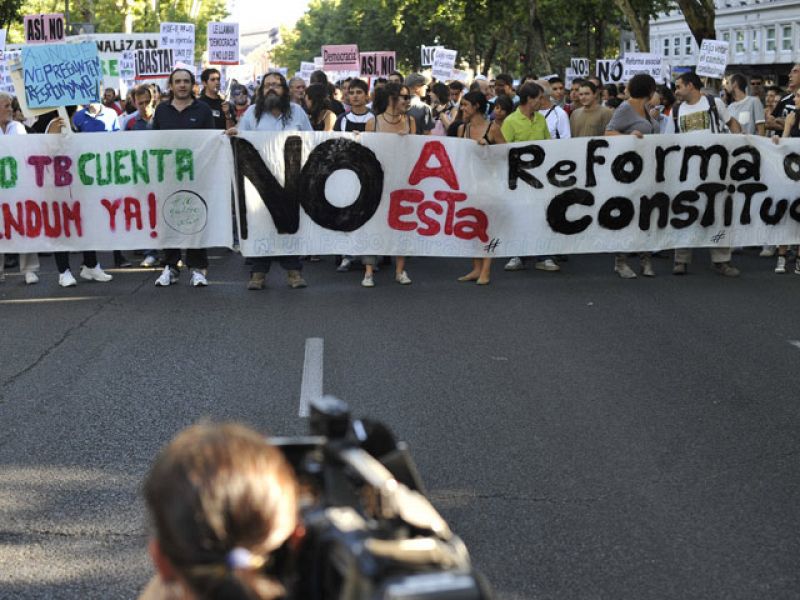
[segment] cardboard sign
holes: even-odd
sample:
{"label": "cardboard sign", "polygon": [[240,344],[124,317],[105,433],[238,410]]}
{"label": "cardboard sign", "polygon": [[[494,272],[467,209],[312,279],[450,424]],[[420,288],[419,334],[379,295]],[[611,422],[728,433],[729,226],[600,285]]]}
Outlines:
{"label": "cardboard sign", "polygon": [[457,56],[457,51],[444,48],[439,48],[435,51],[434,62],[432,68],[432,76],[441,81],[445,81],[451,79]]}
{"label": "cardboard sign", "polygon": [[137,81],[152,79],[163,79],[169,77],[173,67],[174,60],[173,50],[166,48],[151,50],[135,50],[136,78]]}
{"label": "cardboard sign", "polygon": [[[20,51],[3,50],[0,54],[0,91],[14,95],[17,95],[11,75],[11,71],[8,65],[10,60],[19,60]],[[24,89],[24,85],[20,87]],[[24,92],[23,94],[23,102],[24,100]]]}
{"label": "cardboard sign", "polygon": [[363,77],[387,77],[392,72],[396,70],[396,53],[393,51],[384,51],[380,52],[364,52],[360,53],[360,75]]}
{"label": "cardboard sign", "polygon": [[194,64],[195,32],[194,24],[188,23],[168,23],[162,22],[160,32],[159,47],[173,50],[173,60],[189,64]]}
{"label": "cardboard sign", "polygon": [[314,66],[314,70],[323,70],[324,68],[324,61],[323,57],[319,56],[321,57],[314,57],[313,62]]}
{"label": "cardboard sign", "polygon": [[696,71],[697,75],[720,79],[724,78],[728,59],[729,42],[704,39],[701,44]]}
{"label": "cardboard sign", "polygon": [[64,16],[61,12],[51,14],[25,15],[23,23],[26,44],[38,44],[64,41],[66,35],[64,21]]}
{"label": "cardboard sign", "polygon": [[24,87],[28,105],[33,108],[55,107],[90,103],[99,100],[98,90],[102,82],[102,73],[96,47],[93,43],[53,44],[23,46],[21,55]]}
{"label": "cardboard sign", "polygon": [[323,71],[328,72],[351,71],[359,71],[360,67],[359,54],[358,46],[354,44],[348,45],[327,45],[322,47]]}
{"label": "cardboard sign", "polygon": [[612,83],[614,84],[623,82],[624,73],[625,67],[622,59],[610,60],[604,60],[598,59],[596,62],[596,71],[595,75],[600,79],[603,84]]}
{"label": "cardboard sign", "polygon": [[624,67],[623,80],[626,82],[636,74],[643,73],[650,75],[658,82],[662,81],[664,77],[663,73],[662,56],[658,54],[650,53],[626,53],[624,56]]}
{"label": "cardboard sign", "polygon": [[588,77],[590,74],[590,70],[589,68],[590,64],[588,58],[571,58],[570,63],[570,67],[576,75],[577,77],[584,78]]}
{"label": "cardboard sign", "polygon": [[239,23],[208,23],[207,30],[207,40],[208,60],[209,64],[228,65],[239,65]]}
{"label": "cardboard sign", "polygon": [[433,65],[436,50],[444,48],[443,46],[421,46],[421,61],[420,63],[422,67],[431,66]]}

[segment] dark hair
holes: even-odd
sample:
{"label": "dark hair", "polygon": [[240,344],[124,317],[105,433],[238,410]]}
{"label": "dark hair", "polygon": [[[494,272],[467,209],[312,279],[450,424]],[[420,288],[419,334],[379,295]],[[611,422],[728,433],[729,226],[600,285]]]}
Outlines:
{"label": "dark hair", "polygon": [[571,83],[571,87],[576,86],[574,85],[583,86],[586,81],[585,79],[581,78],[575,78],[577,79],[573,79]]}
{"label": "dark hair", "polygon": [[364,80],[356,78],[352,78],[349,83],[349,90],[355,89],[360,89],[366,93],[370,92],[369,91],[369,86]]}
{"label": "dark hair", "polygon": [[405,76],[400,72],[396,70],[391,72],[390,72],[387,78],[387,82],[388,81],[388,77],[396,76],[400,78],[401,82],[405,82]]}
{"label": "dark hair", "polygon": [[315,70],[317,71],[312,72],[309,79],[310,84],[318,83],[327,84],[328,80],[327,76],[324,71],[320,70]]}
{"label": "dark hair", "polygon": [[608,83],[610,84],[605,84],[603,87],[604,90],[607,91],[610,97],[616,97],[619,93],[618,89],[616,85],[612,83]]}
{"label": "dark hair", "polygon": [[318,124],[320,117],[325,111],[331,111],[331,104],[326,85],[316,83],[309,85],[306,89],[305,98],[310,101],[310,105],[307,109],[312,124]]}
{"label": "dark hair", "polygon": [[564,81],[559,77],[552,77],[548,79],[548,83],[552,84],[550,85],[557,83],[562,83],[563,85]]}
{"label": "dark hair", "polygon": [[605,103],[606,107],[614,109],[618,108],[623,102],[621,99],[616,96],[612,96]]}
{"label": "dark hair", "polygon": [[701,80],[699,76],[694,72],[687,72],[680,74],[676,79],[680,81],[685,85],[691,84],[693,87],[699,91],[702,90],[703,85]]}
{"label": "dark hair", "polygon": [[543,94],[543,88],[537,84],[533,83],[526,83],[519,88],[518,93],[520,105],[526,104],[529,98],[537,98]]}
{"label": "dark hair", "polygon": [[230,86],[230,92],[231,96],[236,95],[236,92],[239,91],[249,99],[250,95],[247,86],[242,84],[236,83]]}
{"label": "dark hair", "polygon": [[133,95],[134,97],[147,95],[152,102],[153,96],[150,86],[146,84],[142,84],[135,87],[133,91]]}
{"label": "dark hair", "polygon": [[485,115],[488,102],[485,95],[478,91],[471,91],[464,95],[461,100],[463,102],[465,101],[472,105],[476,107],[478,112]]}
{"label": "dark hair", "polygon": [[284,76],[278,72],[269,72],[263,76],[260,84],[255,93],[253,104],[255,105],[254,112],[257,123],[264,112],[267,95],[264,90],[266,79],[269,77],[278,77],[283,92],[280,98],[279,106],[281,113],[281,120],[284,125],[290,120],[292,115],[288,84]]}
{"label": "dark hair", "polygon": [[506,73],[499,73],[495,78],[495,83],[499,81],[503,82],[505,84],[510,87],[513,87],[513,78],[510,74]]}
{"label": "dark hair", "polygon": [[645,73],[640,73],[633,76],[628,83],[628,93],[631,98],[644,99],[650,98],[657,89],[657,85],[653,77]]}
{"label": "dark hair", "polygon": [[454,80],[448,84],[448,88],[451,90],[456,90],[460,92],[464,90],[465,86],[463,82],[456,80]]}
{"label": "dark hair", "polygon": [[219,70],[215,68],[207,68],[202,71],[200,76],[201,82],[206,83],[210,79],[211,75],[216,73],[221,76],[221,74]]}
{"label": "dark hair", "polygon": [[783,96],[785,94],[784,93],[783,89],[776,85],[772,85],[766,88],[767,92],[771,91],[775,93],[779,96]]}
{"label": "dark hair", "polygon": [[[296,521],[297,484],[291,468],[281,452],[269,444],[263,436],[245,426],[234,424],[198,424],[182,431],[159,454],[145,479],[143,492],[159,549],[194,593],[205,599],[233,599],[262,600],[283,597],[284,590],[278,581],[267,574],[262,565],[288,538]],[[241,549],[253,564],[231,567],[227,563],[233,549]]]}
{"label": "dark hair", "polygon": [[585,80],[581,80],[580,87],[587,87],[591,90],[593,94],[597,94],[598,87],[594,82],[587,79]]}
{"label": "dark hair", "polygon": [[[174,75],[180,72],[184,72],[189,75],[192,88],[190,90],[190,94],[193,99],[195,98],[194,90],[194,86],[196,83],[195,75],[191,70],[184,68],[175,68],[170,74],[168,80],[168,86],[171,88],[173,81]],[[173,98],[173,90],[169,89],[167,100],[171,102]]]}
{"label": "dark hair", "polygon": [[514,105],[513,100],[509,97],[505,95],[497,96],[494,103],[495,108],[499,107],[509,114],[514,111]]}
{"label": "dark hair", "polygon": [[731,83],[736,85],[742,92],[746,91],[747,87],[747,79],[740,73],[735,73],[730,76]]}
{"label": "dark hair", "polygon": [[378,77],[373,80],[373,86],[379,85],[380,84],[384,84],[388,83],[388,79],[384,77]]}
{"label": "dark hair", "polygon": [[476,80],[470,84],[468,92],[480,91],[481,89],[479,82]]}
{"label": "dark hair", "polygon": [[449,89],[447,85],[441,82],[437,82],[433,84],[431,92],[436,98],[440,104],[446,104],[449,100]]}
{"label": "dark hair", "polygon": [[375,97],[373,103],[373,112],[377,115],[381,114],[386,111],[392,98],[399,98],[402,89],[407,87],[405,85],[395,82],[388,82],[387,84],[375,90]]}

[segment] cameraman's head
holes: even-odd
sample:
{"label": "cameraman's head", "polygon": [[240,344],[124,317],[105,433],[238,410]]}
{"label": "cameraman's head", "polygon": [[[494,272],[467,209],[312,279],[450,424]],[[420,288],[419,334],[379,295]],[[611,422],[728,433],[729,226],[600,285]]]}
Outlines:
{"label": "cameraman's head", "polygon": [[276,558],[285,551],[285,544],[297,527],[297,487],[293,472],[281,452],[270,445],[263,436],[242,425],[205,423],[192,426],[177,435],[158,456],[145,481],[144,494],[155,531],[149,552],[164,583],[182,588],[184,598],[268,599],[281,597],[283,590],[276,578],[270,576]]}

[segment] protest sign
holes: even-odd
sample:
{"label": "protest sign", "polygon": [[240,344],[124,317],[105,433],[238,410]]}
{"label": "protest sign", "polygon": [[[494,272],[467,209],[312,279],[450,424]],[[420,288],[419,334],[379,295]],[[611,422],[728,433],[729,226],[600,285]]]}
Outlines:
{"label": "protest sign", "polygon": [[457,51],[444,48],[437,48],[434,57],[434,62],[432,68],[432,77],[442,81],[448,80],[452,78],[452,73],[456,63]]}
{"label": "protest sign", "polygon": [[32,108],[55,107],[89,103],[99,100],[98,90],[102,82],[102,74],[96,47],[91,43],[79,44],[52,44],[23,46],[21,54],[25,95],[28,105]]}
{"label": "protest sign", "polygon": [[364,52],[360,53],[360,76],[365,77],[388,77],[389,74],[396,69],[395,61],[396,56],[394,51],[383,51],[381,52]]}
{"label": "protest sign", "polygon": [[4,189],[0,204],[0,252],[26,252],[91,249],[100,250],[150,248],[230,246],[232,242],[230,208],[230,190],[233,165],[229,142],[219,135],[213,136],[204,131],[170,131],[166,132],[136,132],[104,136],[100,149],[95,135],[75,135],[63,137],[31,136],[0,137],[0,185]]}
{"label": "protest sign", "polygon": [[596,71],[595,75],[600,79],[603,84],[611,83],[614,84],[623,82],[624,70],[624,64],[621,59],[611,60],[604,60],[598,59],[596,62]]}
{"label": "protest sign", "polygon": [[658,82],[663,81],[664,77],[661,55],[648,53],[626,53],[623,58],[624,67],[623,80],[626,82],[636,74],[643,73],[650,75]]}
{"label": "protest sign", "polygon": [[[136,50],[158,50],[159,33],[103,33],[101,34],[83,34],[66,38],[68,43],[74,43],[90,41],[96,44],[103,72],[103,86],[118,90],[121,86],[120,82],[123,78],[120,72],[120,62],[123,57],[122,53],[127,51],[134,52],[134,60]],[[149,80],[143,77],[137,83],[159,82],[157,77]]]}
{"label": "protest sign", "polygon": [[321,57],[314,57],[313,62],[314,66],[314,70],[323,70],[324,68],[324,61],[323,57],[319,56]]}
{"label": "protest sign", "polygon": [[565,87],[570,88],[574,80],[578,78],[577,74],[568,66],[565,70]]}
{"label": "protest sign", "polygon": [[159,47],[173,50],[173,60],[189,64],[194,64],[195,31],[194,24],[186,23],[162,22],[160,25]]}
{"label": "protest sign", "polygon": [[208,23],[207,30],[207,38],[208,60],[209,64],[234,65],[239,65],[239,23]]}
{"label": "protest sign", "polygon": [[301,62],[301,67],[299,76],[303,78],[307,82],[309,81],[312,73],[316,70],[313,62]]}
{"label": "protest sign", "polygon": [[64,41],[66,35],[64,23],[64,15],[61,13],[47,14],[25,15],[23,23],[26,44],[35,44],[50,43]]}
{"label": "protest sign", "polygon": [[246,63],[240,65],[228,66],[226,69],[226,78],[231,82],[235,81],[241,84],[247,85],[256,81],[256,67],[254,64]]}
{"label": "protest sign", "polygon": [[648,251],[679,247],[717,247],[797,243],[800,239],[800,139],[774,146],[768,139],[752,136],[716,135],[675,135],[559,140],[482,147],[461,139],[363,135],[359,138],[320,133],[296,135],[249,132],[234,141],[242,166],[237,205],[242,253],[248,255],[319,254],[323,253],[452,256],[501,256]]}
{"label": "protest sign", "polygon": [[589,69],[590,65],[588,58],[570,58],[570,67],[576,75],[577,77],[584,78],[588,77],[591,74]]}
{"label": "protest sign", "polygon": [[18,94],[16,93],[11,76],[11,72],[9,68],[8,63],[13,60],[18,60],[20,55],[20,51],[14,51],[3,49],[0,53],[0,91],[14,95]]}
{"label": "protest sign", "polygon": [[4,29],[0,29],[0,54],[1,54],[5,51],[7,32],[8,31]]}
{"label": "protest sign", "polygon": [[420,63],[422,67],[432,66],[434,62],[435,53],[437,49],[443,49],[443,46],[426,46],[422,45],[421,48],[421,63]]}
{"label": "protest sign", "polygon": [[350,71],[359,71],[360,67],[358,46],[354,44],[348,45],[330,45],[322,46],[323,69],[327,72]]}
{"label": "protest sign", "polygon": [[174,61],[173,49],[161,48],[153,50],[135,50],[136,76],[136,81],[155,79],[163,79],[168,77],[173,67]]}
{"label": "protest sign", "polygon": [[724,78],[727,64],[728,56],[729,43],[725,41],[710,40],[704,39],[701,44],[696,71],[697,75],[710,77],[718,79]]}
{"label": "protest sign", "polygon": [[459,81],[466,84],[469,77],[469,72],[457,69],[453,69],[451,77],[455,80]]}

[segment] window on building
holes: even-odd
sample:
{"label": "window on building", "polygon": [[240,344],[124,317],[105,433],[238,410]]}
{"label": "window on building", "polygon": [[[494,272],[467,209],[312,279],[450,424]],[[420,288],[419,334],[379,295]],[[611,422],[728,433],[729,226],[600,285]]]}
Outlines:
{"label": "window on building", "polygon": [[675,37],[674,39],[673,54],[677,57],[680,53],[680,47],[681,41],[679,37]]}
{"label": "window on building", "polygon": [[685,53],[687,56],[691,56],[692,52],[692,37],[690,36],[686,36],[685,39]]}
{"label": "window on building", "polygon": [[756,53],[760,52],[760,31],[755,30],[751,32],[751,52]]}
{"label": "window on building", "polygon": [[792,25],[785,25],[780,29],[782,30],[781,41],[781,46],[782,50],[786,51],[787,50],[792,51]]}
{"label": "window on building", "polygon": [[766,30],[766,50],[773,53],[776,49],[776,31],[775,27],[768,27]]}
{"label": "window on building", "polygon": [[669,39],[665,37],[664,42],[664,47],[663,52],[664,56],[669,56]]}
{"label": "window on building", "polygon": [[723,31],[723,41],[728,42],[730,42],[730,33],[729,31],[725,31],[724,33]]}
{"label": "window on building", "polygon": [[744,53],[746,48],[745,43],[745,31],[736,31],[736,42],[735,49],[736,53]]}

